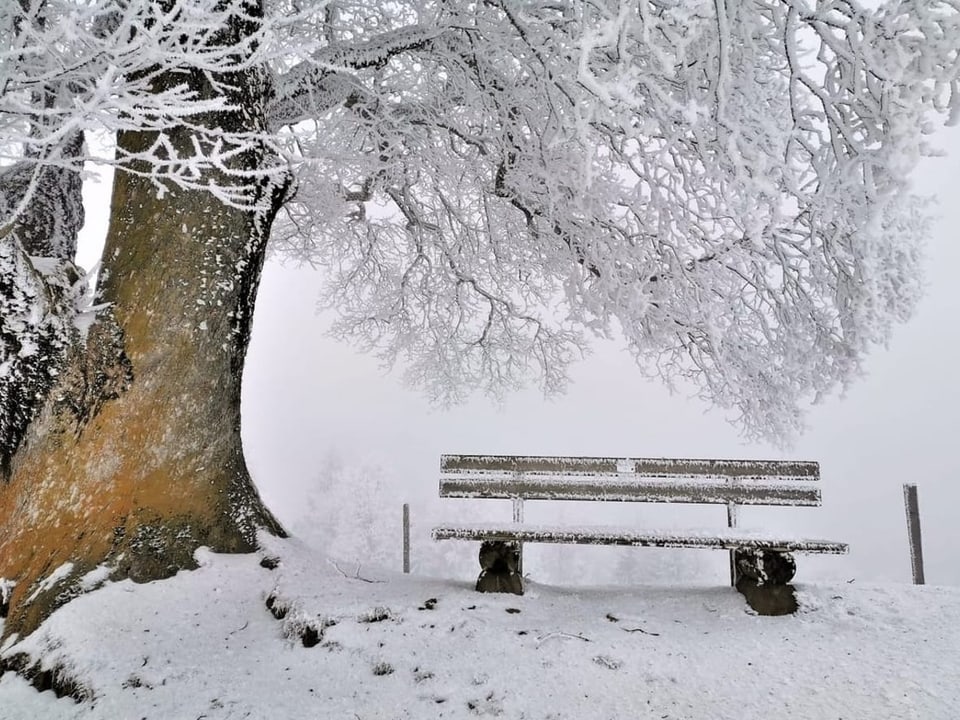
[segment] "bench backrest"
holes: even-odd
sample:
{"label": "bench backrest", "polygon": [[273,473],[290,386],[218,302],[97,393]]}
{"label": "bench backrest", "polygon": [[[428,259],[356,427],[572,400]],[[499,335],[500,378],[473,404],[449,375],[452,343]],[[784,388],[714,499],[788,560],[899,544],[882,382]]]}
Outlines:
{"label": "bench backrest", "polygon": [[617,458],[521,456],[444,455],[441,459],[440,496],[448,498],[492,498],[505,499],[706,503],[753,505],[819,506],[821,502],[819,486],[819,464],[815,462],[646,458]]}

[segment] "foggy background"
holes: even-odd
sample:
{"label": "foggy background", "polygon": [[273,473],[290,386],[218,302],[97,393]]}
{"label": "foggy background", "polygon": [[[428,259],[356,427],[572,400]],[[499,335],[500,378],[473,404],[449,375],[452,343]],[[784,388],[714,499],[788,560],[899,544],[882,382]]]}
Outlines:
{"label": "foggy background", "polygon": [[[462,519],[510,520],[509,502],[437,500],[438,462],[441,453],[580,455],[631,457],[784,458],[821,462],[823,508],[741,509],[741,524],[849,542],[849,556],[798,556],[798,581],[909,582],[911,578],[902,490],[903,482],[918,484],[927,583],[960,586],[960,522],[957,518],[960,472],[960,377],[957,372],[960,247],[955,239],[960,225],[960,131],[949,129],[938,137],[949,156],[925,161],[915,178],[917,192],[938,195],[937,217],[927,249],[927,292],[912,322],[897,329],[888,349],[877,348],[867,363],[867,373],[842,399],[834,397],[809,412],[807,432],[788,450],[743,441],[724,417],[681,389],[674,395],[640,376],[627,353],[614,343],[596,343],[593,355],[574,368],[568,394],[547,400],[535,388],[510,396],[501,408],[482,396],[448,412],[436,409],[369,358],[325,337],[328,320],[315,312],[319,273],[270,259],[261,285],[244,382],[243,431],[248,463],[265,501],[293,533],[327,545],[333,554],[364,564],[400,568],[400,504],[410,502],[413,527],[413,571],[468,579],[477,576],[476,543],[432,542],[428,534],[432,523]],[[558,583],[661,582],[715,584],[726,582],[726,553],[632,548],[528,547],[524,569],[536,580]],[[528,521],[639,523],[642,527],[725,526],[725,508],[603,503],[526,503]],[[80,264],[91,267],[106,229],[109,182],[87,183],[87,224],[83,235]]]}

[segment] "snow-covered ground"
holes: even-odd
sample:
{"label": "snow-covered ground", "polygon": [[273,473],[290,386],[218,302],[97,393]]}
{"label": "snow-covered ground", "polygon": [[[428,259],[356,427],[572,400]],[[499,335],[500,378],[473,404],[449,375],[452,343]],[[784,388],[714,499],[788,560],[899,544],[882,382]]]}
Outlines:
{"label": "snow-covered ground", "polygon": [[[727,587],[560,588],[532,584],[524,597],[476,594],[467,583],[393,574],[364,567],[335,565],[299,541],[273,541],[269,552],[282,560],[275,570],[260,567],[260,557],[198,554],[202,569],[150,584],[114,583],[70,603],[19,646],[5,648],[4,654],[27,651],[65,668],[93,697],[82,704],[37,691],[11,672],[0,678],[0,718],[7,720],[103,719],[108,720],[321,719],[470,718],[480,716],[538,719],[648,718],[682,720],[750,720],[763,718],[952,720],[960,716],[960,589],[910,586],[798,585],[802,610],[795,616],[775,618],[752,615],[739,594]],[[317,629],[317,644],[306,648],[300,638],[304,627]],[[270,597],[288,613],[279,621],[265,604]]]}

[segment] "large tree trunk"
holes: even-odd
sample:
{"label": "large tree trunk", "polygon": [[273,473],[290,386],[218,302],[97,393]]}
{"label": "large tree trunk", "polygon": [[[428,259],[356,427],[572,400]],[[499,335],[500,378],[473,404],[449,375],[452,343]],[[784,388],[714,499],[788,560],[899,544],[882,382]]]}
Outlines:
{"label": "large tree trunk", "polygon": [[[267,235],[283,191],[275,182],[217,177],[220,182],[244,182],[260,208],[227,207],[205,191],[168,188],[161,197],[151,181],[132,173],[116,172],[110,226],[101,271],[100,296],[111,308],[101,313],[86,339],[66,349],[58,377],[12,458],[7,482],[0,477],[0,577],[16,582],[3,634],[30,633],[51,611],[91,585],[83,577],[103,564],[113,576],[148,582],[194,566],[193,553],[199,545],[225,552],[252,551],[259,528],[282,534],[280,526],[263,505],[251,481],[243,458],[240,433],[241,378]],[[263,77],[255,71],[227,79],[236,90],[234,100],[244,111],[218,113],[202,119],[208,127],[256,130],[262,128]],[[134,153],[146,149],[156,137],[152,133],[128,132],[119,136],[118,147]],[[192,131],[179,127],[168,134],[175,147],[189,150]],[[254,149],[238,158],[239,169],[260,167],[265,158]],[[202,92],[211,92],[201,73],[190,79]]]}

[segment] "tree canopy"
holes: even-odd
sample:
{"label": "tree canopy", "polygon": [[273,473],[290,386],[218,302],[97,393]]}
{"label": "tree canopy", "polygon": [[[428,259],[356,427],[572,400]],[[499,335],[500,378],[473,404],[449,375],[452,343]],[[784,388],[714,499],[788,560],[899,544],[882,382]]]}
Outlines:
{"label": "tree canopy", "polygon": [[[22,256],[72,259],[83,209],[77,201],[83,161],[91,160],[149,180],[160,197],[178,188],[208,192],[212,203],[267,212],[273,187],[290,186],[269,238],[276,250],[321,268],[323,300],[339,313],[334,332],[404,367],[406,377],[443,402],[478,387],[500,394],[535,376],[548,391],[564,387],[567,369],[597,336],[622,336],[644,373],[692,383],[707,401],[731,412],[748,436],[787,438],[802,425],[803,406],[855,379],[870,348],[887,340],[894,324],[909,319],[920,293],[924,203],[910,193],[909,178],[937,121],[960,117],[960,5],[954,0],[893,0],[871,8],[846,0],[640,0],[365,1],[254,0],[19,0],[0,7],[0,304],[0,378],[39,372],[30,360],[68,340],[63,307],[81,307],[73,295],[51,311]],[[84,133],[152,132],[151,142],[135,148],[120,144],[114,159],[88,156]],[[190,128],[190,146],[169,141],[170,130]],[[257,117],[255,125],[222,121],[230,111]],[[242,78],[246,86],[242,108],[229,78]]]}

